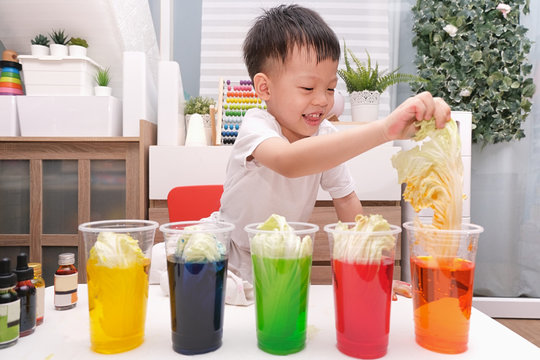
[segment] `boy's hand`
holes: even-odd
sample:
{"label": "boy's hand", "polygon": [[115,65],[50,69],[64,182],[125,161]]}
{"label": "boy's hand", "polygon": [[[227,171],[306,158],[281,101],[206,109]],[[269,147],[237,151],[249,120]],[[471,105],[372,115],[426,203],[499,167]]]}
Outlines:
{"label": "boy's hand", "polygon": [[450,108],[446,102],[440,98],[433,98],[429,92],[424,92],[406,100],[393,111],[388,117],[383,120],[385,123],[385,136],[387,140],[409,139],[416,133],[417,129],[414,124],[416,121],[429,120],[435,117],[436,124],[437,128],[443,128],[446,122],[450,120]]}

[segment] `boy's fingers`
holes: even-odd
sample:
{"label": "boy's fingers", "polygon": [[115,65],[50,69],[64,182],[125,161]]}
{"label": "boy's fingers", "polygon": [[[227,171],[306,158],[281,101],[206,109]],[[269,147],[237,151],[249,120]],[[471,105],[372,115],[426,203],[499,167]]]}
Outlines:
{"label": "boy's fingers", "polygon": [[424,93],[419,94],[419,97],[424,104],[425,108],[424,116],[420,119],[418,120],[430,120],[434,115],[435,107],[435,103],[431,93],[427,92],[422,92]]}
{"label": "boy's fingers", "polygon": [[435,108],[434,114],[433,114],[435,118],[437,128],[444,128],[445,125],[447,121],[449,121],[451,116],[451,112],[450,108],[447,104],[443,99],[436,97],[438,98],[434,98]]}

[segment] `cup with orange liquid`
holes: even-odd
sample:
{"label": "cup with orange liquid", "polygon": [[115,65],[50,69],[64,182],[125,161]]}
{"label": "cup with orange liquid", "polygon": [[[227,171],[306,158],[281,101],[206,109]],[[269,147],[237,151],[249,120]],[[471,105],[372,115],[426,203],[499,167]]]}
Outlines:
{"label": "cup with orange liquid", "polygon": [[90,323],[90,338],[92,350],[99,353],[112,354],[127,351],[137,347],[143,343],[147,301],[148,297],[148,282],[151,254],[157,222],[142,220],[110,220],[80,224],[79,229],[83,235],[85,246],[87,280]]}
{"label": "cup with orange liquid", "polygon": [[332,274],[334,294],[336,335],[338,350],[351,357],[366,359],[374,359],[383,357],[387,352],[389,340],[390,315],[396,240],[402,228],[394,225],[388,225],[387,230],[371,231],[360,231],[355,229],[356,223],[327,224],[324,229],[328,234],[332,266]]}
{"label": "cup with orange liquid", "polygon": [[402,225],[407,231],[409,247],[413,304],[416,342],[422,347],[436,352],[454,354],[465,352],[468,347],[468,338],[473,292],[473,285],[476,253],[479,236],[483,231],[483,227],[472,224],[462,224],[461,229],[451,230],[442,230],[425,227],[419,223],[407,222]]}

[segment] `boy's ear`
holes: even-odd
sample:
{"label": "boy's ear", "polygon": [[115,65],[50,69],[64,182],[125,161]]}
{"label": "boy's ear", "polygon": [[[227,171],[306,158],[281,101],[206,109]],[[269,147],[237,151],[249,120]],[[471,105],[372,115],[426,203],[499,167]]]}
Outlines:
{"label": "boy's ear", "polygon": [[267,101],[270,97],[270,80],[266,74],[262,73],[258,73],[254,76],[253,81],[254,85],[254,89],[257,94],[262,100]]}

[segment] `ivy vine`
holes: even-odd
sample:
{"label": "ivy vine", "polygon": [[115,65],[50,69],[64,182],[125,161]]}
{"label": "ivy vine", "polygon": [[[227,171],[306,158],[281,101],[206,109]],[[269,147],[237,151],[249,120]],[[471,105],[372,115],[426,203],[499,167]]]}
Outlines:
{"label": "ivy vine", "polygon": [[473,115],[473,142],[485,144],[519,140],[525,136],[522,126],[531,110],[531,99],[535,91],[533,80],[529,75],[533,66],[526,61],[532,42],[525,36],[528,30],[519,23],[520,15],[529,13],[529,0],[506,0],[505,4],[497,0],[418,0],[412,10],[414,18],[413,31],[415,35],[412,41],[417,50],[415,61],[420,76],[429,82],[410,83],[413,91],[420,92],[426,90],[437,96],[442,97],[454,110],[471,111]]}

